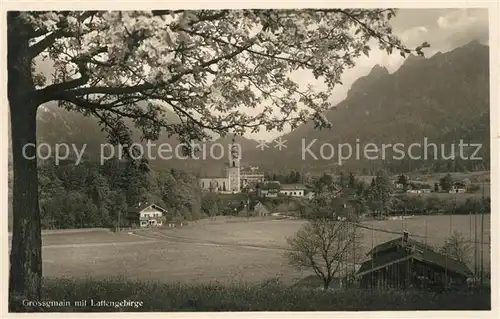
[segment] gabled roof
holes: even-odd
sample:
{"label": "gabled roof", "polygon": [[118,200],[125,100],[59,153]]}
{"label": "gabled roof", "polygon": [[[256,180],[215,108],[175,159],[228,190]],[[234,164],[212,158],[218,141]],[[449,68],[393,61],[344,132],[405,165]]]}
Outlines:
{"label": "gabled roof", "polygon": [[267,207],[265,206],[267,205],[265,205],[259,201],[257,201],[253,207],[252,210],[261,209],[268,212],[269,211]]}
{"label": "gabled roof", "polygon": [[260,189],[265,190],[272,190],[274,189],[279,190],[281,187],[279,182],[274,182],[274,181],[272,182],[266,182],[258,185]]}
{"label": "gabled roof", "polygon": [[[367,255],[371,255],[375,253],[379,253],[387,250],[397,246],[402,246],[403,242],[403,237],[399,237],[397,238],[389,241],[378,245],[372,248],[367,254]],[[417,247],[422,250],[433,250],[433,247],[424,243],[408,238],[406,244],[406,245],[410,246],[414,246]]]}
{"label": "gabled roof", "polygon": [[281,186],[281,190],[304,190],[307,188],[304,185],[300,184],[282,184]]}
{"label": "gabled roof", "polygon": [[345,191],[346,191],[346,189],[338,184],[337,183],[333,183],[335,184],[331,185],[334,190],[338,192]]}
{"label": "gabled roof", "polygon": [[368,260],[362,263],[360,268],[358,270],[357,275],[361,275],[364,273],[377,270],[380,267],[385,266],[399,261],[409,256],[407,256],[401,252],[394,251],[383,255],[377,258]]}
{"label": "gabled roof", "polygon": [[[408,239],[405,246],[409,248],[406,252],[402,251],[394,251],[379,255],[375,255],[375,257],[363,263],[357,273],[359,275],[373,271],[390,264],[397,263],[405,259],[411,258],[419,260],[422,262],[435,265],[445,269],[448,271],[468,277],[473,275],[472,273],[465,263],[455,260],[433,250],[433,248],[423,243],[410,239]],[[368,254],[372,254],[374,252],[378,253],[399,245],[402,245],[402,237],[398,238],[374,247]]]}
{"label": "gabled roof", "polygon": [[145,202],[146,203],[140,203],[135,207],[129,209],[129,212],[132,213],[138,213],[150,207],[152,207],[163,212],[164,213],[168,213],[168,210],[165,209],[153,203],[149,203]]}
{"label": "gabled roof", "polygon": [[456,182],[454,182],[453,185],[456,186],[466,186],[464,182],[458,181]]}
{"label": "gabled roof", "polygon": [[472,276],[473,274],[469,268],[464,263],[446,256],[446,255],[441,254],[431,250],[427,250],[429,251],[425,251],[420,259],[425,262],[440,266],[447,269],[449,271],[457,273],[466,276]]}

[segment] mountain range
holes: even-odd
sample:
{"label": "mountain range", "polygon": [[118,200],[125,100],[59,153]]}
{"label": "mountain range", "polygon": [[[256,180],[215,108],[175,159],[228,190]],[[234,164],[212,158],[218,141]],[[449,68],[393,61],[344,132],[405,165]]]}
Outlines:
{"label": "mountain range", "polygon": [[[338,151],[338,144],[348,143],[353,147],[353,154],[358,141],[361,152],[367,143],[374,143],[380,148],[382,144],[402,143],[407,147],[413,143],[423,143],[425,137],[431,143],[442,144],[446,150],[451,150],[451,144],[456,143],[461,139],[467,142],[483,144],[481,153],[486,163],[489,160],[489,47],[475,41],[449,52],[436,54],[429,58],[410,56],[397,71],[391,74],[383,67],[376,65],[368,75],[360,78],[354,83],[348,93],[347,98],[324,114],[332,124],[332,129],[316,130],[312,123],[307,123],[282,137],[287,147],[280,151],[271,147],[262,152],[254,150],[247,158],[254,160],[262,157],[262,166],[274,169],[273,163],[278,163],[283,169],[299,169],[323,171],[338,168],[337,154],[331,159],[321,159],[319,152],[324,143],[324,158],[330,156],[331,144]],[[363,160],[361,153],[361,159],[350,159],[342,163],[345,168],[355,170],[374,165],[373,160]],[[317,140],[309,149],[319,160],[315,160],[308,152],[303,157],[303,151],[313,140]],[[415,156],[424,152],[417,148],[411,154]],[[389,148],[385,158],[391,157]],[[260,156],[252,155],[260,152]]]}
{"label": "mountain range", "polygon": [[[400,68],[391,75],[386,68],[376,65],[369,74],[355,81],[344,100],[324,114],[333,125],[331,129],[316,130],[312,123],[306,123],[281,137],[287,147],[279,151],[272,142],[263,151],[257,148],[258,142],[249,138],[229,136],[215,141],[227,146],[234,141],[242,146],[242,164],[256,165],[267,171],[305,170],[314,171],[336,170],[339,166],[337,155],[330,159],[321,159],[320,150],[323,143],[324,158],[330,155],[332,145],[336,154],[338,144],[349,143],[354,149],[356,144],[374,143],[378,145],[400,143],[406,145],[421,142],[426,138],[432,143],[449,145],[462,139],[483,144],[481,152],[487,162],[489,158],[489,47],[475,41],[446,53],[438,53],[428,58],[413,56],[408,57]],[[80,145],[87,144],[87,152],[90,156],[98,154],[101,144],[106,142],[106,134],[101,131],[96,120],[58,107],[53,103],[44,105],[38,112],[37,133],[39,142],[53,144],[62,142]],[[228,157],[217,160],[152,160],[151,165],[160,169],[179,168],[190,170],[201,175],[220,175]],[[382,161],[362,159],[345,160],[342,167],[357,170],[383,165]],[[156,143],[179,144],[178,140],[165,134]],[[308,153],[303,157],[304,146],[316,140],[309,149],[318,159]],[[134,135],[138,141],[138,131],[134,129]],[[416,150],[412,153],[418,154],[423,150]]]}

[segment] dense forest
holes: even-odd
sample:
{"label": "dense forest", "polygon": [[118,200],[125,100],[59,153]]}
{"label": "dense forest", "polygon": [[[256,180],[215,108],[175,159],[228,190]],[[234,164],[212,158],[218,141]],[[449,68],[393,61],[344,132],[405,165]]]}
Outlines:
{"label": "dense forest", "polygon": [[42,225],[43,229],[62,228],[112,227],[117,225],[119,212],[123,214],[141,202],[153,202],[169,210],[171,217],[178,217],[188,220],[201,218],[201,193],[197,186],[196,177],[175,169],[159,171],[150,171],[144,163],[129,160],[125,161],[111,160],[101,166],[97,163],[85,162],[78,165],[71,163],[56,166],[52,163],[44,163],[39,166],[39,174],[40,206],[42,217]]}

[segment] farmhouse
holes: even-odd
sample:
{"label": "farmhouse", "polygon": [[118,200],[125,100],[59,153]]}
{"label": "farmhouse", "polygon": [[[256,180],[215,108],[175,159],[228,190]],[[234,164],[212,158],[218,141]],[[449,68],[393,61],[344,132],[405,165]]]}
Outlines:
{"label": "farmhouse", "polygon": [[466,187],[465,183],[461,182],[455,182],[452,187],[452,189],[448,192],[451,193],[465,193],[466,191]]}
{"label": "farmhouse", "polygon": [[367,254],[372,258],[362,264],[356,275],[360,281],[361,286],[367,288],[408,288],[413,287],[427,289],[441,289],[446,286],[450,285],[455,286],[465,286],[468,278],[472,277],[472,273],[464,263],[457,261],[435,251],[429,246],[423,243],[410,239],[408,233],[404,232],[402,237],[386,242],[375,247]]}
{"label": "farmhouse", "polygon": [[404,185],[403,184],[398,182],[399,181],[395,181],[394,184],[395,188],[398,189],[403,189],[404,187]]}
{"label": "farmhouse", "polygon": [[304,196],[305,188],[303,185],[299,184],[283,184],[282,186],[281,184],[280,194],[287,196],[298,197],[302,197]]}
{"label": "farmhouse", "polygon": [[257,191],[257,195],[260,197],[277,197],[280,191],[281,186],[279,182],[264,182],[266,183],[261,183],[256,186]]}
{"label": "farmhouse", "polygon": [[309,191],[305,193],[305,197],[310,200],[311,200],[315,197],[315,193],[311,191]]}
{"label": "farmhouse", "polygon": [[130,209],[127,215],[127,219],[129,226],[134,227],[139,227],[143,228],[148,227],[158,227],[162,226],[165,219],[165,215],[168,211],[157,205],[152,203],[139,203],[135,208]]}
{"label": "farmhouse", "polygon": [[406,192],[406,193],[419,194],[423,193],[423,191],[418,189],[408,189]]}
{"label": "farmhouse", "polygon": [[250,167],[246,169],[242,169],[240,172],[240,177],[242,185],[246,186],[247,185],[251,185],[255,186],[255,185],[264,181],[265,179],[264,173],[258,171],[258,167]]}

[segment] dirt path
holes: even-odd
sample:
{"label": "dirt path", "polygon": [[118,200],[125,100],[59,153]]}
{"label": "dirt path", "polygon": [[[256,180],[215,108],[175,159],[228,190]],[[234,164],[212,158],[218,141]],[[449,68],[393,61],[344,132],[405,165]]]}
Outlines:
{"label": "dirt path", "polygon": [[158,240],[146,240],[148,241],[140,240],[142,241],[120,242],[116,242],[98,243],[94,243],[72,244],[54,244],[50,245],[42,246],[42,249],[59,248],[73,248],[92,247],[113,246],[120,246],[131,245],[146,244],[158,242]]}

